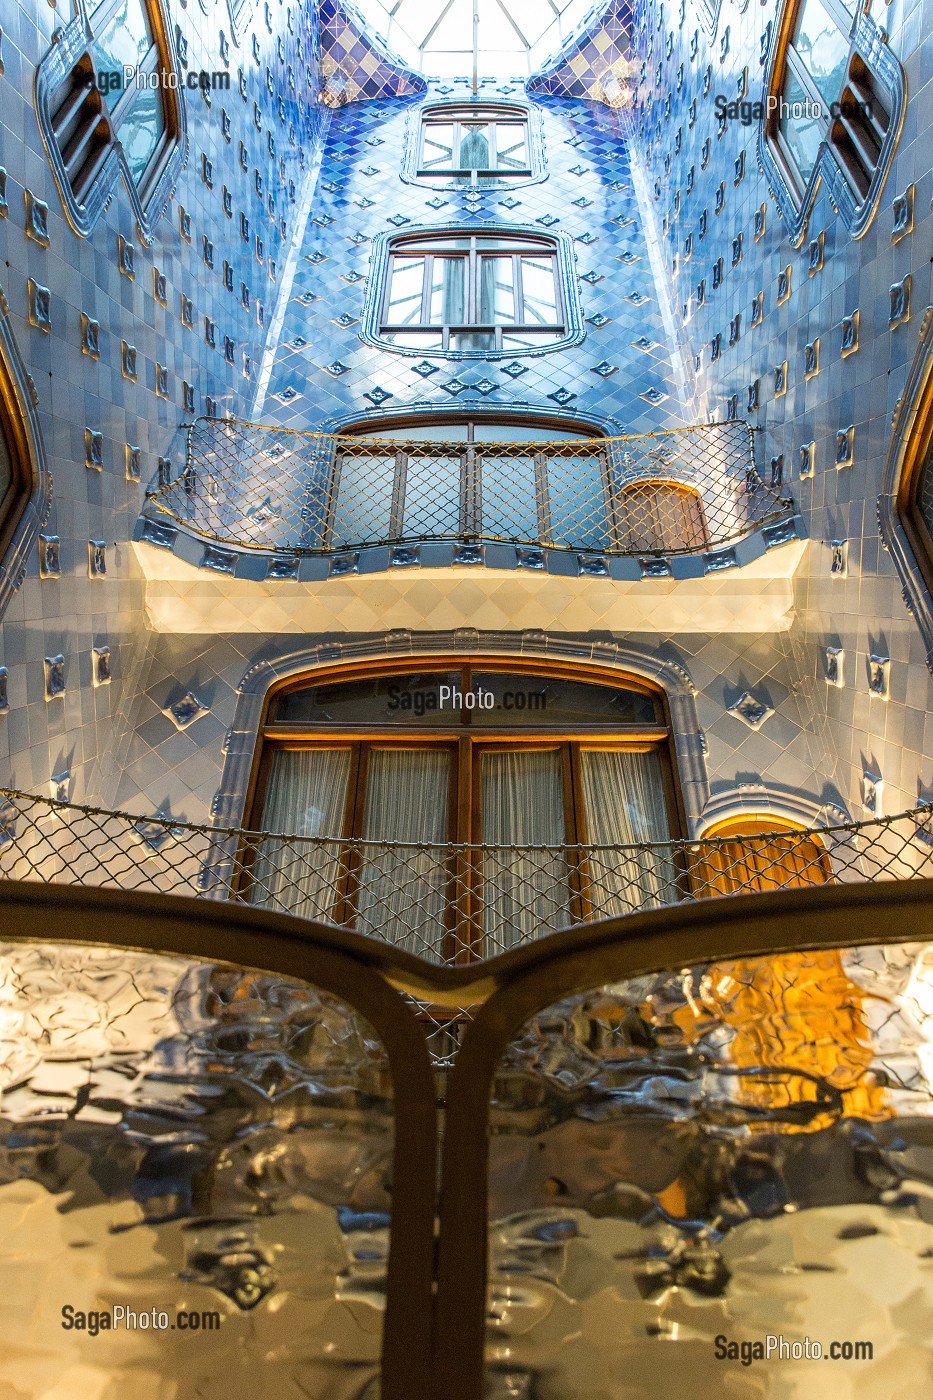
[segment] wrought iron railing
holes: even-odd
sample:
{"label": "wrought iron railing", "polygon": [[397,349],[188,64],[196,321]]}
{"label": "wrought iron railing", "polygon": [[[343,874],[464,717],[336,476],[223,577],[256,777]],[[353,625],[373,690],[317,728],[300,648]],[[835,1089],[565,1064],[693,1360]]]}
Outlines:
{"label": "wrought iron railing", "polygon": [[452,541],[467,544],[489,542],[627,556],[664,556],[716,549],[790,513],[791,502],[782,494],[779,465],[765,483],[755,467],[752,430],[742,422],[703,425],[644,435],[542,442],[459,442],[371,439],[286,430],[236,421],[199,418],[189,427],[185,470],[150,494],[147,511],[210,540],[239,547],[295,554],[326,555],[378,545]]}
{"label": "wrought iron railing", "polygon": [[894,816],[804,830],[626,845],[521,846],[411,844],[307,837],[204,826],[57,802],[11,790],[0,790],[0,878],[114,887],[230,900],[348,927],[433,962],[455,966],[492,956],[566,927],[709,897],[829,883],[909,879],[933,876],[933,808],[923,807]]}

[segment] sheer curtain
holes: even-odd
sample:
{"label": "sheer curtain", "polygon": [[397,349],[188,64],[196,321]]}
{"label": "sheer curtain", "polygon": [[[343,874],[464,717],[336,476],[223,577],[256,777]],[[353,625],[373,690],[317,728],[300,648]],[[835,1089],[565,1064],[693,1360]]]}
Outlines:
{"label": "sheer curtain", "polygon": [[451,756],[447,750],[406,750],[374,750],[369,754],[363,834],[364,841],[412,843],[416,849],[363,848],[357,903],[356,929],[423,956],[436,958],[442,949],[445,927],[447,863],[445,850],[417,850],[418,843],[447,843],[448,799]]}
{"label": "sheer curtain", "polygon": [[[345,749],[323,750],[273,751],[261,826],[265,830],[309,837],[340,838],[350,764],[350,751]],[[310,918],[331,919],[340,862],[339,839],[317,846],[266,837],[257,842],[249,887],[249,902]]]}
{"label": "sheer curtain", "polygon": [[[560,751],[484,752],[481,759],[482,839],[487,846],[563,846],[566,840]],[[569,923],[569,891],[567,865],[560,852],[500,851],[482,853],[483,930],[489,943],[488,955]]]}
{"label": "sheer curtain", "polygon": [[[589,846],[625,846],[670,840],[670,831],[659,757],[655,752],[583,751],[581,755],[582,781]],[[634,850],[625,852],[607,851],[589,855],[590,897],[595,918],[674,903],[678,897],[675,865],[669,854]]]}

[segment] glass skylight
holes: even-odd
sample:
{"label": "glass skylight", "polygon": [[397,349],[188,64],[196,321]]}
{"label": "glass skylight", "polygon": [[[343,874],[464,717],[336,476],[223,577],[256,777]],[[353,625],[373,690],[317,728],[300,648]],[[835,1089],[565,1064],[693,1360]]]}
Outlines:
{"label": "glass skylight", "polygon": [[553,55],[593,6],[593,0],[354,0],[365,21],[407,66],[431,76],[454,77],[527,77]]}

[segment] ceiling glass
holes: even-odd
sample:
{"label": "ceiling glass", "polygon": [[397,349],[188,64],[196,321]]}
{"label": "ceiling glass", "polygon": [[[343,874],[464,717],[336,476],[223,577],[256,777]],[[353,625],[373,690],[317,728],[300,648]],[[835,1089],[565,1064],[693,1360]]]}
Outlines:
{"label": "ceiling glass", "polygon": [[593,0],[355,0],[356,7],[394,53],[410,67],[432,76],[525,77],[542,66],[553,55],[593,6]]}

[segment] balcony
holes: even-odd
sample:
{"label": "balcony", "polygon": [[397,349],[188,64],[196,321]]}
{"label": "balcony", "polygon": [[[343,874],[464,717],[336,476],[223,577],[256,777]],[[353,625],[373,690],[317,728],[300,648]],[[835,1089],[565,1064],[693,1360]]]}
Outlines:
{"label": "balcony", "polygon": [[[793,607],[792,577],[804,550],[800,524],[778,478],[765,482],[755,467],[752,431],[743,423],[704,425],[637,437],[536,442],[435,442],[316,434],[201,418],[189,427],[185,468],[151,493],[136,532],[138,556],[149,585],[146,602],[155,628],[192,632],[214,627],[213,608],[221,607],[229,630],[267,632],[465,625],[501,627],[503,575],[512,579],[509,595],[523,626],[576,630],[609,625],[632,631],[756,631],[787,628]],[[466,567],[472,572],[468,599],[456,590]],[[430,596],[415,586],[427,577],[436,585]],[[544,602],[541,584],[560,580]],[[352,624],[340,611],[351,594]],[[392,575],[395,593],[385,593],[385,576]]]}
{"label": "balcony", "polygon": [[716,550],[790,514],[791,502],[779,494],[780,482],[765,484],[755,468],[752,432],[744,423],[713,424],[641,436],[546,442],[437,442],[325,435],[202,418],[189,427],[186,466],[180,476],[150,494],[149,516],[225,546],[280,554],[333,556],[389,544],[400,547],[449,541],[466,547],[489,543],[613,556],[654,558]]}
{"label": "balcony", "polygon": [[614,846],[511,846],[397,843],[311,837],[204,826],[62,803],[10,790],[0,790],[0,880],[34,880],[198,896],[250,905],[350,929],[437,965],[456,967],[486,959],[570,927],[708,898],[822,885],[905,880],[933,876],[933,809],[925,807],[890,817],[796,831]]}

